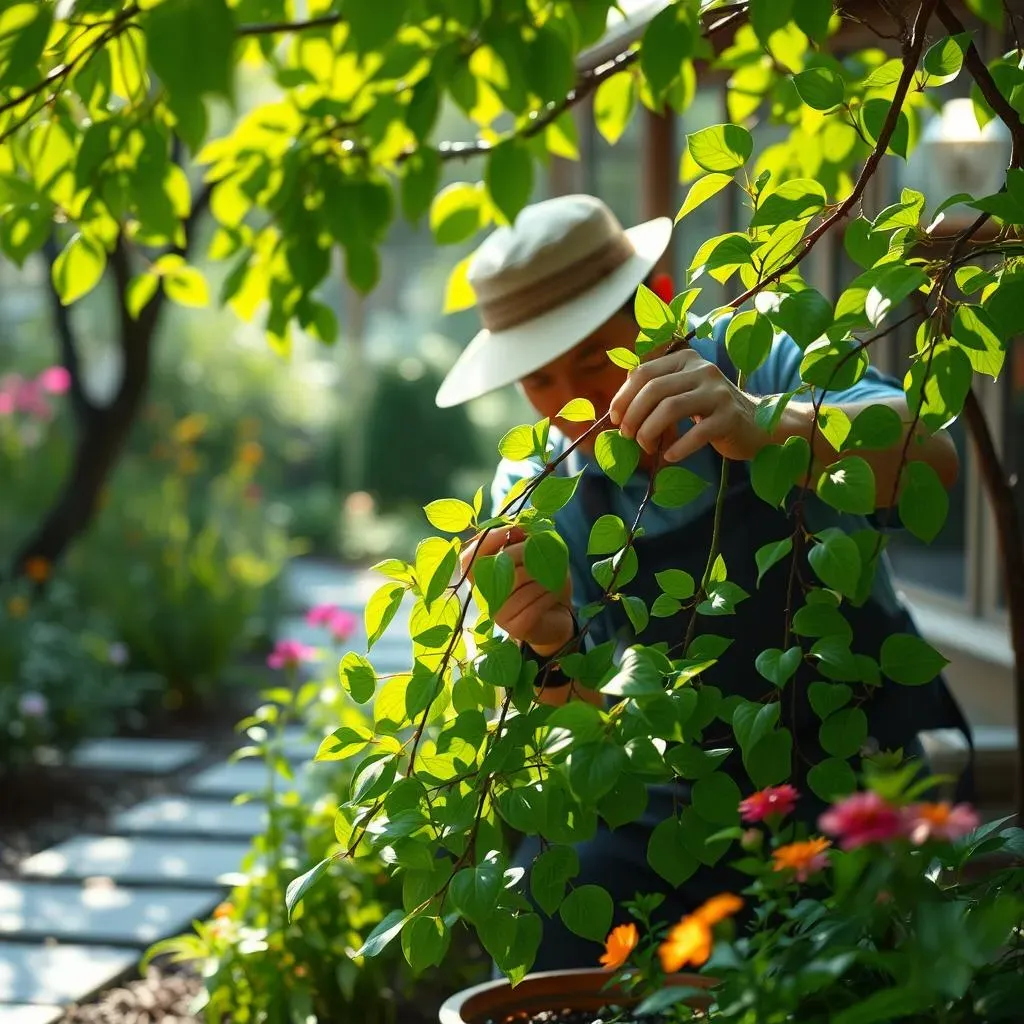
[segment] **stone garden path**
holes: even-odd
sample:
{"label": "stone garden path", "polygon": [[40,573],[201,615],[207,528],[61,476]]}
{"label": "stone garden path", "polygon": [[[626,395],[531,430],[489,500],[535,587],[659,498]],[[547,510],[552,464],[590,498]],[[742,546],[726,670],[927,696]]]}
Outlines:
{"label": "stone garden path", "polygon": [[[111,817],[107,834],[78,836],[24,859],[17,880],[0,880],[0,1024],[50,1024],[61,1019],[68,1004],[84,1002],[100,990],[134,972],[143,951],[154,941],[190,930],[193,921],[208,916],[234,882],[253,837],[263,826],[264,810],[259,801],[232,804],[235,796],[264,786],[267,768],[257,759],[211,764],[204,744],[178,740],[113,739],[86,744],[75,753],[72,764],[81,772],[173,776],[178,793],[150,798]],[[327,601],[361,614],[366,599],[382,581],[379,576],[298,562],[288,570],[289,605],[301,609]],[[310,772],[318,740],[297,727],[286,734],[286,754],[294,764]],[[380,647],[374,659],[384,672],[407,668],[400,646]],[[282,622],[280,636],[315,643],[323,643],[299,617]],[[365,651],[365,635],[358,634],[349,642],[353,649]]]}

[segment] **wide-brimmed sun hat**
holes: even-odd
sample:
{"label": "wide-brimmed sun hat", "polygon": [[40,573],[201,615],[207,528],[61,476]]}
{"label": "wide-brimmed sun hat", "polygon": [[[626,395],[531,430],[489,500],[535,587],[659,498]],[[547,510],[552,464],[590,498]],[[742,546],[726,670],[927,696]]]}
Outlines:
{"label": "wide-brimmed sun hat", "polygon": [[613,316],[647,277],[669,245],[673,224],[669,217],[656,218],[625,230],[607,205],[596,197],[576,194],[553,198],[525,207],[510,226],[501,226],[485,239],[471,260],[466,274],[474,292],[482,328],[458,358],[438,390],[435,403],[442,408],[456,406],[516,382],[572,349]]}

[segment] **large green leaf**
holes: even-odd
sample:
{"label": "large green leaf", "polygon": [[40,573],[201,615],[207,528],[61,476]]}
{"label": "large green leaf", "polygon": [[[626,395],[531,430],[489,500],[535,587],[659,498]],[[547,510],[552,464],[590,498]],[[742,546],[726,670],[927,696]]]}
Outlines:
{"label": "large green leaf", "polygon": [[606,890],[597,885],[585,884],[575,888],[565,897],[559,908],[559,914],[566,927],[576,935],[598,942],[603,942],[611,927],[614,905],[611,897]]}
{"label": "large green leaf", "polygon": [[692,793],[692,806],[699,816],[712,824],[731,825],[739,823],[739,806],[741,795],[738,785],[730,776],[719,771],[697,781],[694,785]]}
{"label": "large green leaf", "polygon": [[751,227],[774,227],[785,223],[807,219],[816,215],[824,209],[827,198],[824,187],[814,179],[792,179],[779,185],[777,189],[764,197],[760,202],[751,222]]}
{"label": "large green leaf", "polygon": [[905,465],[902,473],[898,508],[902,525],[921,540],[929,543],[937,537],[946,521],[950,503],[949,494],[939,479],[935,470],[926,462],[915,460]]}
{"label": "large green leaf", "polygon": [[995,324],[983,307],[964,304],[958,307],[954,316],[952,330],[953,339],[961,345],[976,372],[987,374],[994,379],[998,379],[1005,361],[1005,344],[999,337]]}
{"label": "large green leaf", "polygon": [[762,365],[771,351],[774,334],[771,323],[768,318],[754,310],[747,310],[732,317],[727,328],[726,339],[726,348],[730,359],[739,372],[746,374],[752,373]]}
{"label": "large green leaf", "polygon": [[794,75],[793,82],[802,100],[809,106],[817,110],[826,111],[842,103],[845,95],[845,87],[843,79],[832,69],[824,67],[813,67]]}
{"label": "large green leaf", "polygon": [[887,638],[883,643],[881,649],[881,667],[884,674],[895,682],[910,686],[923,685],[933,681],[948,663],[947,659],[921,638],[912,634],[896,634]]}
{"label": "large green leaf", "polygon": [[697,179],[691,187],[675,218],[675,222],[677,223],[705,202],[717,194],[730,183],[734,180],[732,174],[718,173],[712,173]]}
{"label": "large green leaf", "polygon": [[486,175],[487,188],[493,202],[509,223],[513,222],[521,209],[528,203],[533,190],[533,160],[525,146],[513,139],[500,144],[491,151],[487,164]]}
{"label": "large green leaf", "polygon": [[529,575],[548,590],[557,593],[561,591],[565,584],[569,566],[569,552],[564,540],[552,529],[528,536],[525,547],[524,564]]}
{"label": "large green leaf", "polygon": [[661,96],[681,74],[684,60],[693,53],[695,34],[688,4],[670,4],[652,18],[644,33],[641,51],[641,66],[652,93],[657,97]]}
{"label": "large green leaf", "polygon": [[677,887],[693,875],[700,865],[698,860],[688,849],[684,827],[679,818],[674,815],[662,821],[655,827],[648,840],[647,859],[653,870],[671,885]]}
{"label": "large green leaf", "polygon": [[624,750],[615,744],[598,742],[574,747],[569,764],[569,781],[574,793],[582,801],[592,803],[606,794],[615,784],[626,766],[627,759]]}
{"label": "large green leaf", "polygon": [[154,70],[170,92],[188,102],[206,95],[217,95],[230,99],[233,94],[235,27],[233,14],[225,0],[165,0],[146,12],[143,20],[148,56]]}
{"label": "large green leaf", "polygon": [[775,507],[780,507],[795,484],[803,482],[810,463],[810,447],[805,438],[795,436],[787,439],[784,445],[768,444],[758,452],[750,466],[751,484],[758,497]]}
{"label": "large green leaf", "polygon": [[463,868],[453,876],[449,890],[450,899],[458,911],[473,924],[477,924],[493,914],[500,893],[503,887],[503,877],[500,865],[494,858],[480,862],[474,867]]}
{"label": "large green leaf", "polygon": [[579,856],[571,846],[549,846],[534,861],[530,871],[530,882],[531,892],[535,901],[549,916],[554,914],[563,900],[567,883],[579,873]]}
{"label": "large green leaf", "polygon": [[687,136],[687,143],[690,154],[695,162],[706,171],[715,172],[728,172],[736,170],[744,164],[753,152],[753,138],[743,126],[727,123],[704,128]]}
{"label": "large green leaf", "polygon": [[625,130],[635,105],[637,90],[636,80],[630,74],[619,74],[606,79],[598,88],[594,98],[594,117],[595,125],[602,136],[610,145],[616,144]]}
{"label": "large green leaf", "polygon": [[774,312],[768,314],[777,328],[787,333],[800,347],[805,347],[823,335],[833,322],[833,309],[831,303],[819,292],[812,288],[806,288],[785,297]]}
{"label": "large green leaf", "polygon": [[486,196],[481,185],[464,182],[455,182],[448,185],[435,196],[430,209],[430,225],[437,243],[441,245],[454,244],[468,239],[485,226],[486,222],[485,206]]}
{"label": "large green leaf", "polygon": [[816,543],[808,554],[809,561],[815,572],[825,585],[848,597],[852,596],[856,593],[862,569],[860,552],[855,542],[842,530],[835,528],[829,528],[816,534]]}
{"label": "large green leaf", "polygon": [[600,467],[609,477],[622,488],[639,465],[641,449],[635,440],[624,438],[618,430],[610,430],[600,433],[595,443],[595,456]]}
{"label": "large green leaf", "polygon": [[837,711],[826,718],[819,729],[819,736],[822,748],[830,755],[844,759],[852,757],[863,747],[868,735],[868,721],[864,710],[854,707]]}
{"label": "large green leaf", "polygon": [[856,514],[867,515],[876,511],[876,493],[874,473],[869,463],[859,456],[847,456],[827,468],[820,477],[816,489],[819,498],[838,511]]}
{"label": "large green leaf", "polygon": [[962,412],[973,377],[973,368],[969,357],[961,346],[939,342],[934,347],[930,357],[922,357],[913,363],[904,381],[908,407],[913,415],[919,413],[920,422],[933,431],[945,427]]}
{"label": "large green leaf", "polygon": [[655,487],[652,499],[655,505],[665,508],[676,508],[691,502],[706,490],[710,485],[707,480],[692,471],[682,467],[670,466],[659,470],[655,478]]}

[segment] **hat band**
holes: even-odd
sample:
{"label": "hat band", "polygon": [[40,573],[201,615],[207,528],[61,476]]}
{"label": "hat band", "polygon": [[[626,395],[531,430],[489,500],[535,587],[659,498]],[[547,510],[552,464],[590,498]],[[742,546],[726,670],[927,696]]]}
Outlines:
{"label": "hat band", "polygon": [[608,240],[602,247],[571,264],[540,279],[530,285],[491,299],[477,299],[481,324],[492,332],[511,328],[546,313],[583,292],[620,267],[636,254],[626,234],[617,234]]}

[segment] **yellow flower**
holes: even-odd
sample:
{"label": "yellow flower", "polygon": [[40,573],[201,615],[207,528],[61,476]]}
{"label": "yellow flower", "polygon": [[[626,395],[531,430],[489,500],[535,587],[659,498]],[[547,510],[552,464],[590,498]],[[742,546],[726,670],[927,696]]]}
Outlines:
{"label": "yellow flower", "polygon": [[240,462],[245,465],[253,467],[258,466],[261,462],[263,458],[263,449],[261,445],[254,441],[249,441],[241,446],[238,457]]}
{"label": "yellow flower", "polygon": [[173,437],[178,443],[187,444],[195,442],[205,431],[207,424],[207,417],[200,413],[193,413],[180,420],[173,429]]}
{"label": "yellow flower", "polygon": [[780,847],[773,852],[773,867],[776,872],[793,871],[797,880],[803,882],[812,874],[824,868],[828,864],[826,852],[831,845],[829,840],[818,837],[810,840],[792,843]]}
{"label": "yellow flower", "polygon": [[709,959],[713,945],[712,927],[739,911],[744,902],[734,894],[724,893],[711,898],[691,914],[685,917],[671,929],[658,951],[663,970],[668,974],[675,973],[688,964],[699,967]]}
{"label": "yellow flower", "polygon": [[18,595],[10,599],[7,604],[7,610],[12,619],[23,619],[28,613],[30,605],[28,601],[24,596]]}
{"label": "yellow flower", "polygon": [[611,931],[606,940],[605,947],[605,952],[599,959],[599,963],[607,969],[615,970],[621,967],[628,959],[630,954],[636,947],[639,941],[638,931],[635,924],[630,923],[617,926]]}
{"label": "yellow flower", "polygon": [[49,578],[51,571],[51,567],[50,563],[46,558],[39,556],[33,556],[26,560],[24,567],[24,573],[28,578],[37,583],[43,583]]}

